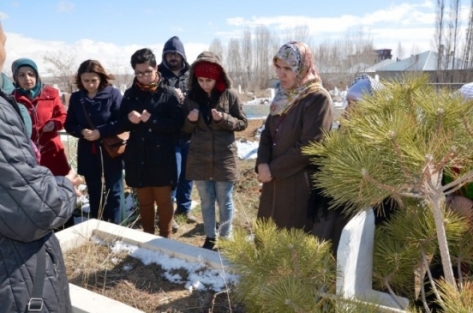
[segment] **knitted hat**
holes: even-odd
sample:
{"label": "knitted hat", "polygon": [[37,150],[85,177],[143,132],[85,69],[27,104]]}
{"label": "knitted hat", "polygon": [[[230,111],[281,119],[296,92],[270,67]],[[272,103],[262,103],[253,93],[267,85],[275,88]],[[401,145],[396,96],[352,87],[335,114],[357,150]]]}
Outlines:
{"label": "knitted hat", "polygon": [[222,77],[222,68],[217,64],[205,61],[201,61],[203,62],[199,62],[195,65],[194,72],[195,76],[198,77],[211,79],[216,80],[216,84],[215,88],[220,92],[222,92],[226,89],[226,85]]}
{"label": "knitted hat", "polygon": [[183,44],[177,36],[173,36],[166,42],[163,48],[163,52],[162,57],[164,59],[166,53],[179,53],[182,57],[183,59],[187,61],[185,52]]}
{"label": "knitted hat", "polygon": [[222,71],[221,67],[217,64],[205,61],[203,61],[196,64],[194,71],[196,77],[202,77],[217,80],[221,77]]}

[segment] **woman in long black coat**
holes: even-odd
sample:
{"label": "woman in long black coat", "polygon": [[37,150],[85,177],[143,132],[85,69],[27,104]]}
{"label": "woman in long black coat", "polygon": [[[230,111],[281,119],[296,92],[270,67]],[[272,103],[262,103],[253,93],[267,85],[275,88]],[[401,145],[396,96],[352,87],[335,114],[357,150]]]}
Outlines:
{"label": "woman in long black coat", "polygon": [[155,203],[158,207],[159,225],[159,235],[169,238],[172,233],[173,204],[171,194],[177,183],[177,168],[174,147],[184,121],[184,115],[175,90],[162,84],[157,68],[156,59],[151,50],[145,48],[137,51],[131,56],[131,63],[135,73],[135,79],[132,86],[125,92],[120,110],[120,117],[123,129],[130,131],[130,135],[125,152],[125,179],[128,186],[136,188],[140,211],[142,226],[145,232],[154,234],[155,226]]}

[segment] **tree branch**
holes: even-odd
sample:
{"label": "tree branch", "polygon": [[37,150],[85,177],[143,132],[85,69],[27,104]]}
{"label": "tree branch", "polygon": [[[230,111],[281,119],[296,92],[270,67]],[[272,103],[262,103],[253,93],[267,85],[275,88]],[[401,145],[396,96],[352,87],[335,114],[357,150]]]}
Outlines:
{"label": "tree branch", "polygon": [[468,182],[472,180],[473,178],[473,170],[468,172],[459,178],[445,185],[441,188],[441,191],[445,193],[445,192],[451,188],[452,188],[459,184],[463,184]]}

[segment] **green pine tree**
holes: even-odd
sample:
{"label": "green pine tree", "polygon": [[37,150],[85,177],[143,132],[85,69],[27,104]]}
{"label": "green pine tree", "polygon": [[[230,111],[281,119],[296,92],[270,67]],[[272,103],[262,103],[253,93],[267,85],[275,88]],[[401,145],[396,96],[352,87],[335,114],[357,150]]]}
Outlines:
{"label": "green pine tree", "polygon": [[[384,280],[388,272],[408,270],[397,261],[404,258],[411,267],[416,261],[416,256],[401,247],[405,244],[421,246],[425,255],[431,255],[435,249],[431,242],[438,246],[446,283],[455,290],[456,284],[452,269],[452,264],[446,228],[457,227],[456,233],[464,232],[464,227],[457,223],[449,224],[451,219],[444,209],[446,196],[473,179],[473,101],[465,101],[445,90],[436,90],[429,84],[426,76],[406,77],[401,80],[384,84],[387,86],[373,95],[364,97],[350,113],[348,119],[342,119],[340,131],[328,133],[323,142],[310,144],[303,152],[313,157],[312,161],[321,168],[321,172],[314,177],[316,186],[323,188],[324,192],[334,199],[333,207],[343,204],[347,206],[346,214],[353,214],[374,206],[389,196],[398,201],[405,213],[404,222],[412,221],[420,219],[419,223],[432,223],[432,228],[427,227],[424,236],[429,234],[434,230],[436,239],[420,243],[419,239],[406,238],[404,243],[393,243],[385,249],[394,251],[400,249],[396,259],[391,260],[391,266],[382,276]],[[446,185],[442,185],[443,174],[449,172],[453,168],[459,168],[464,174]],[[388,229],[380,229],[384,236],[401,236],[407,234],[406,228],[390,235]],[[416,206],[405,205],[404,199],[416,199],[424,204]],[[424,227],[410,223],[410,228]],[[390,277],[390,284],[396,284],[395,279]]]}
{"label": "green pine tree", "polygon": [[219,240],[218,245],[222,253],[231,264],[232,271],[239,275],[239,282],[235,288],[236,301],[243,303],[249,312],[332,312],[331,300],[323,296],[327,294],[334,294],[336,274],[336,266],[328,242],[321,243],[315,238],[295,229],[287,230],[278,230],[274,222],[257,221],[254,228],[254,240],[248,240],[248,233],[243,229],[235,229],[233,241]]}
{"label": "green pine tree", "polygon": [[[296,313],[352,313],[356,312],[371,313],[380,312],[379,307],[374,303],[361,302],[353,299],[343,299],[335,296],[335,288],[337,271],[335,261],[331,253],[330,242],[319,242],[315,237],[309,236],[301,230],[278,229],[273,221],[264,222],[260,220],[255,223],[254,232],[254,240],[249,239],[245,229],[234,229],[234,240],[218,240],[218,246],[221,252],[230,263],[232,272],[238,274],[239,279],[232,293],[235,297],[235,301],[244,305],[247,312]],[[408,312],[416,312],[415,309]]]}

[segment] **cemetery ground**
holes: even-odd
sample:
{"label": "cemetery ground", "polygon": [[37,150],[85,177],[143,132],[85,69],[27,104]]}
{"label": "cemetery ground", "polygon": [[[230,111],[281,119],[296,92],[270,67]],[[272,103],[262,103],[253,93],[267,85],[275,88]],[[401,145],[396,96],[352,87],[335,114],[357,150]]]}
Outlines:
{"label": "cemetery ground", "polygon": [[[216,292],[212,290],[197,290],[189,291],[184,285],[168,281],[164,276],[165,270],[156,264],[145,265],[141,260],[129,256],[127,252],[113,252],[109,246],[91,243],[64,254],[68,278],[71,283],[124,303],[146,312],[211,312],[215,313],[232,312],[236,313],[245,312],[243,305],[233,302],[231,291]],[[235,212],[233,225],[251,232],[252,224],[255,220],[259,198],[260,188],[254,169],[255,160],[240,160],[241,177],[234,189]],[[202,246],[205,237],[199,199],[196,189],[194,187],[192,196],[195,205],[192,211],[197,219],[197,223],[188,224],[184,217],[178,217],[177,221],[180,226],[178,231],[174,233],[172,239],[195,246]],[[262,125],[263,120],[250,120],[246,131],[237,133],[237,138],[255,141],[256,130]],[[141,231],[139,219],[134,223],[128,226]],[[186,270],[180,270],[178,274],[183,277],[187,275]]]}

